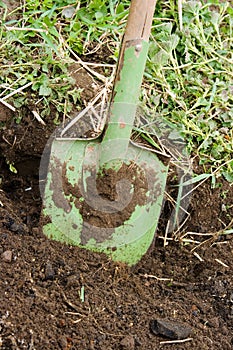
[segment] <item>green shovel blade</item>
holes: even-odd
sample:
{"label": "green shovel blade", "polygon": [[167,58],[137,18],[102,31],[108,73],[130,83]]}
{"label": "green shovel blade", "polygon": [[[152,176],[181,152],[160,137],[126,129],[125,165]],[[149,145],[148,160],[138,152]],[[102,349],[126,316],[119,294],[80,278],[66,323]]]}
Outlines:
{"label": "green shovel blade", "polygon": [[[147,251],[153,240],[161,210],[168,166],[153,150],[138,146],[130,141],[148,52],[149,30],[151,26],[155,1],[145,2],[145,7],[140,0],[133,0],[131,4],[129,17],[119,56],[107,122],[102,137],[93,141],[56,139],[52,143],[47,180],[44,193],[43,230],[48,237],[91,250],[106,253],[114,260],[124,262],[130,265],[136,264]],[[115,176],[116,183],[109,181]]]}
{"label": "green shovel blade", "polygon": [[[168,167],[152,149],[141,148],[130,142],[128,149],[122,161],[126,168],[134,166],[136,170],[135,177],[141,178],[141,183],[139,180],[135,183],[133,178],[130,185],[129,178],[119,181],[119,195],[124,197],[124,201],[110,200],[98,194],[96,172],[101,152],[101,143],[98,139],[91,141],[74,141],[54,140],[52,144],[48,174],[43,201],[44,206],[43,213],[43,231],[50,238],[95,251],[106,253],[114,260],[124,262],[130,265],[136,264],[147,251],[153,240],[161,210]],[[114,216],[121,216],[130,206],[134,209],[124,222],[114,224],[111,220]],[[92,209],[92,218],[84,217],[83,210],[85,206]],[[109,219],[111,223],[107,225],[95,221],[96,217],[104,217],[105,221]],[[135,190],[137,195],[144,198],[135,203]]]}

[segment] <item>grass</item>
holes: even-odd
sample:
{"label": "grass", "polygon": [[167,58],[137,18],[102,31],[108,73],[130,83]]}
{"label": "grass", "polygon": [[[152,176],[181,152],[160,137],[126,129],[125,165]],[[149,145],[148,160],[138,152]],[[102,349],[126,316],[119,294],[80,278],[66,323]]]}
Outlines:
{"label": "grass", "polygon": [[[192,157],[197,156],[204,168],[204,172],[216,176],[223,175],[228,181],[233,182],[233,127],[233,9],[230,2],[221,2],[217,0],[177,2],[171,1],[157,1],[155,17],[151,38],[150,48],[141,98],[143,107],[148,111],[148,121],[154,130],[171,130],[166,135],[173,143],[182,136],[187,150]],[[65,117],[69,118],[74,105],[83,108],[79,90],[75,86],[74,81],[69,73],[69,65],[75,60],[82,59],[98,81],[104,76],[107,80],[113,73],[112,69],[100,58],[102,65],[101,77],[95,66],[91,66],[88,61],[95,55],[102,57],[101,50],[107,47],[111,63],[115,63],[118,55],[120,39],[125,25],[130,1],[108,0],[65,1],[37,0],[25,0],[19,8],[10,11],[0,0],[1,21],[0,26],[0,97],[6,106],[15,110],[13,117],[18,124],[23,117],[24,108],[29,106],[43,122],[47,123],[53,111],[53,120],[56,125]],[[23,91],[11,95],[19,89]]]}
{"label": "grass", "polygon": [[150,59],[146,76],[153,86],[156,103],[151,102],[151,107],[155,106],[155,113],[177,127],[181,132],[187,144],[189,152],[198,155],[201,163],[212,170],[219,168],[227,180],[233,181],[232,141],[233,111],[232,113],[233,91],[233,58],[232,54],[233,44],[232,30],[233,18],[233,10],[228,3],[220,3],[216,1],[210,1],[204,4],[194,1],[184,3],[182,10],[182,32],[181,30],[177,11],[172,10],[171,2],[166,3],[157,15],[160,19],[155,21],[155,26],[153,34],[153,42],[151,46]]}

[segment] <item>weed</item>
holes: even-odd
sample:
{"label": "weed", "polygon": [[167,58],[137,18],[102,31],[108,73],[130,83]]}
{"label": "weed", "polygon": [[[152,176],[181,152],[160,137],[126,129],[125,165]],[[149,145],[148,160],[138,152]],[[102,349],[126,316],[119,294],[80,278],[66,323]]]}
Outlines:
{"label": "weed", "polygon": [[[180,131],[186,141],[188,150],[198,155],[201,164],[209,165],[210,172],[219,167],[220,171],[228,181],[233,181],[232,138],[233,116],[232,112],[233,72],[232,50],[233,46],[232,34],[233,10],[229,2],[225,3],[208,1],[203,4],[198,1],[191,1],[183,4],[182,15],[182,32],[178,23],[177,10],[171,2],[164,5],[160,2],[157,7],[158,11],[153,33],[153,40],[150,50],[150,58],[147,68],[146,76],[152,85],[156,99],[156,112]],[[149,102],[152,111],[155,104],[152,97]]]}

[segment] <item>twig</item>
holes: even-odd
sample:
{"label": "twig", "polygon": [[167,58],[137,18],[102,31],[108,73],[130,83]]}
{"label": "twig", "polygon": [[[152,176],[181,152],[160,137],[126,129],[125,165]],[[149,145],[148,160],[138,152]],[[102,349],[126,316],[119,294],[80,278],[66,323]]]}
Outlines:
{"label": "twig", "polygon": [[78,313],[79,313],[79,311],[77,307],[75,306],[77,305],[75,305],[69,301],[64,293],[62,293],[63,298],[65,303],[74,310]]}
{"label": "twig", "polygon": [[65,314],[77,316],[77,315],[80,316],[84,317],[85,316],[86,318],[87,315],[83,315],[82,313],[76,312],[64,312]]}
{"label": "twig", "polygon": [[[185,225],[186,223],[189,219],[191,214],[190,213],[186,213],[187,215],[185,219],[183,221],[178,227],[174,233],[174,235],[176,238],[177,236],[180,241],[180,236],[179,238],[181,231],[181,230]],[[179,236],[178,234],[179,232]]]}
{"label": "twig", "polygon": [[[4,83],[0,85],[0,88],[5,89],[0,93],[0,97],[2,97],[8,90],[13,91],[13,86],[15,86],[22,78],[23,77],[19,77],[19,78],[15,80],[10,84]],[[2,65],[1,68],[4,69],[10,67],[10,65]],[[13,68],[14,67],[22,67],[22,64],[14,64]],[[27,66],[29,64],[23,64]]]}
{"label": "twig", "polygon": [[170,278],[160,278],[154,275],[144,274],[140,276],[142,276],[142,277],[155,279],[159,281],[172,281],[172,279]]}
{"label": "twig", "polygon": [[78,311],[80,311],[77,306],[68,300],[64,292],[61,289],[61,293],[63,297],[65,303],[74,310],[79,314],[77,315],[88,316],[89,312],[88,312],[84,310],[83,309],[84,313],[83,314]]}
{"label": "twig", "polygon": [[212,174],[210,174],[210,177],[207,177],[205,178],[201,181],[193,188],[182,197],[181,200],[182,200],[197,189],[200,186],[205,182],[206,182],[207,179],[210,179],[211,176],[213,176],[220,171],[221,168],[227,165],[232,162],[232,159],[230,159],[228,160],[222,164],[217,168],[216,168]]}
{"label": "twig", "polygon": [[[80,65],[88,72],[93,76],[99,80],[106,84],[107,79],[104,75],[100,74],[94,70],[89,67],[89,64],[81,60],[81,59],[70,47],[66,42],[62,36],[61,34],[59,35],[60,41],[64,46],[75,58]],[[117,65],[113,66],[116,67],[116,66]]]}
{"label": "twig", "polygon": [[163,246],[166,247],[168,245],[167,240],[169,230],[170,226],[170,220],[168,220],[167,225],[165,231],[164,239],[164,243]]}
{"label": "twig", "polygon": [[9,99],[7,98],[11,97],[16,94],[20,92],[33,84],[33,82],[30,82],[25,85],[13,91],[7,95],[2,98],[1,101],[4,100]]}
{"label": "twig", "polygon": [[182,343],[193,340],[193,338],[185,338],[187,339],[176,340],[166,341],[162,341],[161,340],[160,345],[171,344],[177,344]]}
{"label": "twig", "polygon": [[[214,233],[199,233],[200,236],[204,236],[206,235],[211,236],[210,238],[202,242],[197,246],[192,249],[191,252],[193,252],[197,249],[209,242],[213,242],[217,238],[222,235],[224,235],[225,231],[226,233],[228,229],[232,227],[233,222],[233,218],[229,224],[228,224],[226,228],[218,231]],[[197,233],[191,233],[194,234],[199,234]]]}
{"label": "twig", "polygon": [[181,238],[182,240],[185,236],[189,235],[198,236],[211,236],[214,234],[212,233],[203,233],[199,232],[201,233],[189,231],[185,233]]}
{"label": "twig", "polygon": [[183,25],[182,10],[182,0],[178,0],[178,11],[179,21],[180,31],[184,30],[183,29]]}
{"label": "twig", "polygon": [[[173,205],[175,207],[176,204],[177,206],[177,201],[173,198],[172,197],[169,193],[165,191],[165,193],[168,199]],[[180,205],[179,207],[186,215],[190,216],[190,213],[184,208]],[[184,198],[183,196],[182,200]]]}
{"label": "twig", "polygon": [[100,74],[92,69],[83,61],[80,58],[65,42],[64,44],[65,46],[75,58],[80,65],[88,72],[93,76],[97,78],[99,80],[105,83],[106,83],[107,78],[101,74]]}
{"label": "twig", "polygon": [[13,111],[17,110],[14,108],[16,107],[14,107],[8,103],[6,102],[1,98],[0,97],[0,102]]}
{"label": "twig", "polygon": [[86,62],[85,60],[85,64],[86,66],[101,67],[110,68],[114,69],[116,66],[116,64],[110,64],[102,63]]}
{"label": "twig", "polygon": [[56,139],[63,138],[64,140],[63,136],[67,131],[83,117],[94,105],[102,96],[105,92],[106,88],[104,88],[94,99],[92,102],[88,103],[87,107],[83,110],[67,124],[67,125],[62,131],[60,135],[61,136]]}
{"label": "twig", "polygon": [[203,262],[205,260],[202,258],[201,257],[198,253],[194,252],[193,251],[193,255],[199,259],[199,261]]}
{"label": "twig", "polygon": [[4,135],[2,137],[4,141],[12,147],[14,147],[14,146],[16,142],[16,136],[14,136],[14,140],[12,145],[7,139],[6,139]]}
{"label": "twig", "polygon": [[230,267],[219,259],[215,258],[217,259],[214,260],[223,266],[227,268],[228,268]]}
{"label": "twig", "polygon": [[9,31],[15,30],[16,31],[27,31],[42,32],[46,33],[48,32],[47,30],[38,28],[39,29],[35,28],[25,27],[24,28],[20,27],[6,26],[5,25],[5,29]]}
{"label": "twig", "polygon": [[73,325],[74,324],[78,323],[82,321],[82,317],[86,317],[89,315],[82,314],[78,312],[65,312],[66,315],[81,316],[81,318],[74,320],[72,320]]}
{"label": "twig", "polygon": [[36,111],[32,111],[32,113],[34,116],[38,121],[40,123],[45,126],[46,124],[40,116]]}

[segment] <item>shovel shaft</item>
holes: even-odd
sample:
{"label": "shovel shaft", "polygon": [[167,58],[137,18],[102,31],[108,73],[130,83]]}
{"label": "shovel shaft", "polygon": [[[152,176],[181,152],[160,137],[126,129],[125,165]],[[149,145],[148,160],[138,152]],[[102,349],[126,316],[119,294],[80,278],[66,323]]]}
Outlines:
{"label": "shovel shaft", "polygon": [[125,34],[122,41],[115,77],[108,120],[103,139],[101,143],[100,164],[100,168],[111,167],[114,158],[115,167],[119,168],[123,161],[125,155],[127,151],[136,113],[137,106],[148,52],[148,44],[154,12],[156,0],[132,0],[129,13]]}
{"label": "shovel shaft", "polygon": [[131,3],[128,19],[124,37],[123,42],[125,41],[137,39],[142,39],[148,41],[149,39],[151,28],[154,12],[155,8],[156,0],[132,0]]}

